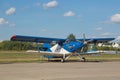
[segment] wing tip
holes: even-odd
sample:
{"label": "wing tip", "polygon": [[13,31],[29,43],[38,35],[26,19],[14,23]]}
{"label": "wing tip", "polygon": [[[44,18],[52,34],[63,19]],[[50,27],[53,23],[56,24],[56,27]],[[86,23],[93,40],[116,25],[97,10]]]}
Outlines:
{"label": "wing tip", "polygon": [[14,35],[9,39],[12,41],[14,41],[16,39],[16,35]]}

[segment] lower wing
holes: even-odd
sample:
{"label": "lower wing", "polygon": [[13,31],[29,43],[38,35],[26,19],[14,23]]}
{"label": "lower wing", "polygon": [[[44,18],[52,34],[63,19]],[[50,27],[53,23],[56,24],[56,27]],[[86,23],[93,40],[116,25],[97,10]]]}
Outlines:
{"label": "lower wing", "polygon": [[29,50],[25,52],[32,53],[38,53],[43,56],[51,56],[62,57],[63,55],[67,56],[71,54],[72,53],[65,53],[53,52],[41,51]]}
{"label": "lower wing", "polygon": [[88,51],[86,52],[80,53],[80,55],[88,55],[99,54],[103,52],[101,51]]}

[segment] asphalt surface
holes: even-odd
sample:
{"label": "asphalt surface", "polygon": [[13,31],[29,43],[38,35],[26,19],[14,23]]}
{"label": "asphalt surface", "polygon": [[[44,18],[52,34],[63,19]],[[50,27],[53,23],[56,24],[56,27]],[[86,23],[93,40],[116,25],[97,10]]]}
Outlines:
{"label": "asphalt surface", "polygon": [[18,63],[4,64],[0,64],[0,80],[120,80],[120,62],[84,62],[69,62],[63,63],[52,62],[48,63]]}

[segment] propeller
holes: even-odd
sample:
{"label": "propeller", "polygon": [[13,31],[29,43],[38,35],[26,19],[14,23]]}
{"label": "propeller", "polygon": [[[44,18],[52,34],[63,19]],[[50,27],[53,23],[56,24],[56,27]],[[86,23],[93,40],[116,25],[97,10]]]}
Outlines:
{"label": "propeller", "polygon": [[85,34],[83,34],[83,41],[82,41],[84,46],[82,47],[81,52],[84,52],[85,51],[86,43],[87,45]]}
{"label": "propeller", "polygon": [[83,36],[83,43],[85,44],[89,44],[87,43],[93,42],[93,39],[87,40],[86,42],[86,37],[84,33]]}
{"label": "propeller", "polygon": [[85,50],[87,50],[88,46],[87,48],[88,45],[87,44],[93,41],[92,39],[88,40],[86,38],[85,34],[83,34],[83,43],[84,45],[82,49],[81,48],[81,52],[85,52]]}

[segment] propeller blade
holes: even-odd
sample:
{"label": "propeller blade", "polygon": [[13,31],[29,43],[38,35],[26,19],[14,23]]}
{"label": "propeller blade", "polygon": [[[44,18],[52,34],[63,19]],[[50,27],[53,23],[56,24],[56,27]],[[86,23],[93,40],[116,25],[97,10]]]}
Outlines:
{"label": "propeller blade", "polygon": [[83,43],[86,44],[94,41],[92,40],[94,39],[91,39],[87,41],[86,42],[86,37],[84,33],[83,36]]}
{"label": "propeller blade", "polygon": [[83,41],[85,42],[86,37],[84,33],[83,36]]}
{"label": "propeller blade", "polygon": [[84,45],[87,44],[86,37],[84,33],[83,35],[83,41]]}

